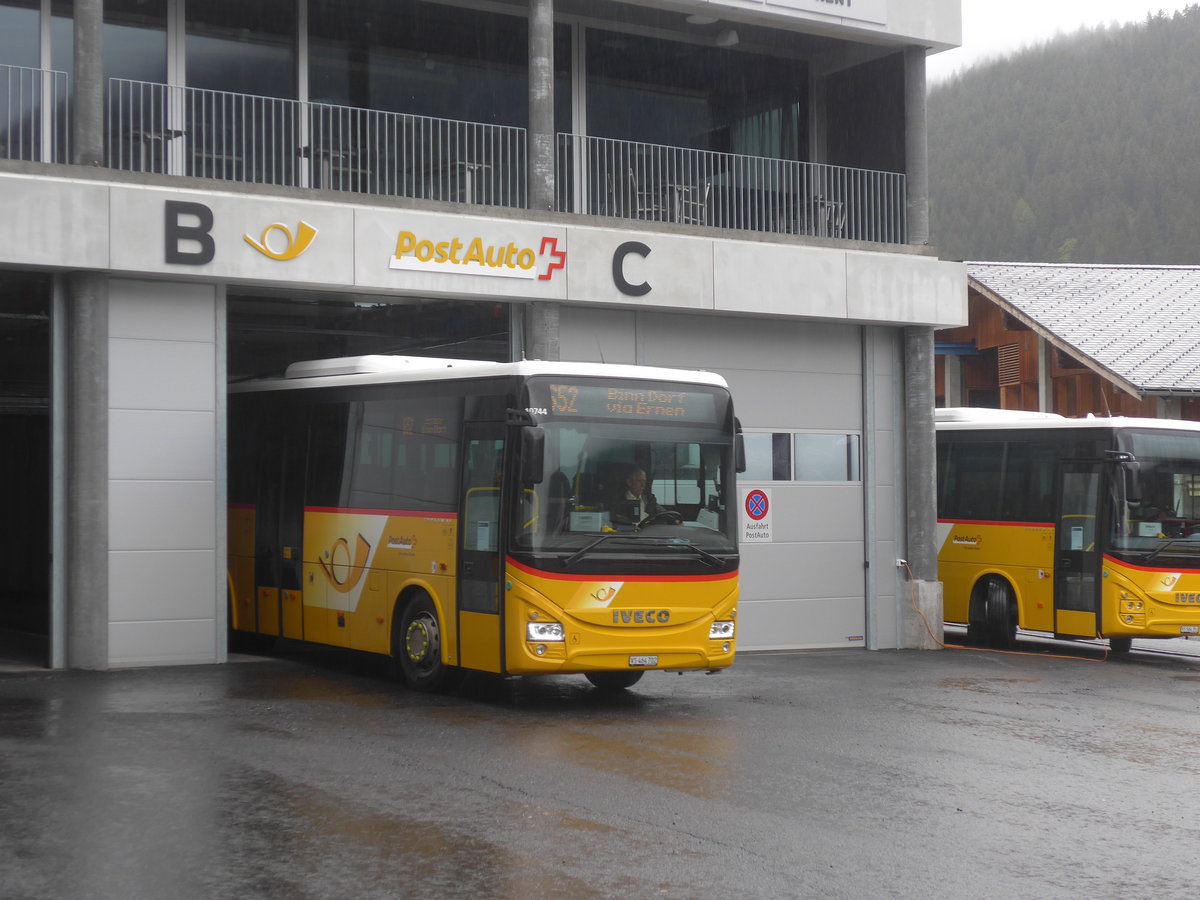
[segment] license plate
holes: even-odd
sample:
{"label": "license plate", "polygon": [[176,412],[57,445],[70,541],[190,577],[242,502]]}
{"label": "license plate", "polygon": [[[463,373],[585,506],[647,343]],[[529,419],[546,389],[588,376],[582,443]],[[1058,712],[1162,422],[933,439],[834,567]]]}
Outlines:
{"label": "license plate", "polygon": [[640,656],[629,656],[629,666],[638,666],[642,667],[651,666],[656,666],[658,663],[658,656],[642,655]]}
{"label": "license plate", "polygon": [[1200,633],[1200,626],[1194,625],[1184,625],[1180,627],[1180,634],[1196,634]]}

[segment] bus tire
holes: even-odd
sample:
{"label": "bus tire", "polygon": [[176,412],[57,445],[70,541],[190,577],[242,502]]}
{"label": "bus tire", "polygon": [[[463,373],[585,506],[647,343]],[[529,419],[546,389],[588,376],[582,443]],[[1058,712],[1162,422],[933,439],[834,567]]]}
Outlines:
{"label": "bus tire", "polygon": [[989,646],[996,649],[1011,649],[1015,646],[1017,618],[1015,600],[1011,589],[1005,580],[995,575],[986,579],[983,593],[984,601],[984,614]]}
{"label": "bus tire", "polygon": [[402,605],[393,616],[391,641],[392,647],[393,669],[411,688],[424,692],[451,691],[460,682],[463,672],[459,667],[446,665],[442,660],[442,630],[433,601],[426,593],[420,592]]}
{"label": "bus tire", "polygon": [[1110,637],[1108,640],[1110,654],[1124,654],[1130,652],[1132,645],[1132,637]]}
{"label": "bus tire", "polygon": [[626,689],[637,683],[644,675],[644,671],[616,671],[614,672],[591,672],[585,673],[586,679],[598,690],[606,692],[613,692]]}
{"label": "bus tire", "polygon": [[1016,610],[1012,592],[1005,580],[997,576],[984,576],[973,588],[969,605],[967,637],[969,642],[999,649],[1009,649],[1015,644],[1016,622]]}

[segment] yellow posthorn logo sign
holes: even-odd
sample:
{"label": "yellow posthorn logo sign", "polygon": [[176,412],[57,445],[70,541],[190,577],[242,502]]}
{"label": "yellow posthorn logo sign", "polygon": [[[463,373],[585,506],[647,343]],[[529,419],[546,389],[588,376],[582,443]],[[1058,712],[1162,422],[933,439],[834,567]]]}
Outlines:
{"label": "yellow posthorn logo sign", "polygon": [[[294,237],[288,227],[278,222],[267,226],[257,241],[248,234],[243,236],[245,241],[264,255],[274,260],[285,261],[295,259],[307,250],[317,235],[318,229],[301,219]],[[280,232],[283,236],[285,243],[282,249],[276,250],[271,245],[271,232]]]}
{"label": "yellow posthorn logo sign", "polygon": [[333,546],[319,562],[330,587],[340,593],[349,593],[357,586],[363,575],[370,555],[371,545],[360,533],[356,541],[356,547],[352,560],[348,541],[344,538],[339,538],[334,542]]}

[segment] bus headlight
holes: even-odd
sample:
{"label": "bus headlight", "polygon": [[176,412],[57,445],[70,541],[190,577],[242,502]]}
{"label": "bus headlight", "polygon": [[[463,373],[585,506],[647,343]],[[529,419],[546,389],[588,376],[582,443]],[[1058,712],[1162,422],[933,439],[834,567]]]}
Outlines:
{"label": "bus headlight", "polygon": [[557,622],[539,622],[527,622],[527,641],[535,642],[562,642],[565,638],[565,633],[563,625]]}
{"label": "bus headlight", "polygon": [[710,640],[716,640],[733,639],[735,630],[735,623],[731,620],[718,620],[711,623],[709,636]]}

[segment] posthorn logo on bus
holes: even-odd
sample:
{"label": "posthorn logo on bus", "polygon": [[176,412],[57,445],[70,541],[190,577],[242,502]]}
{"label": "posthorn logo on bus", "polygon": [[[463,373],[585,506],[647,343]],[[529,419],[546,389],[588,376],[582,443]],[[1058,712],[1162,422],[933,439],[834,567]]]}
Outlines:
{"label": "posthorn logo on bus", "polygon": [[454,236],[447,240],[435,240],[413,231],[400,231],[388,268],[392,269],[550,281],[556,271],[565,269],[568,251],[558,249],[559,238],[542,236],[536,248],[511,241],[504,243],[489,243],[479,236],[467,237]]}

